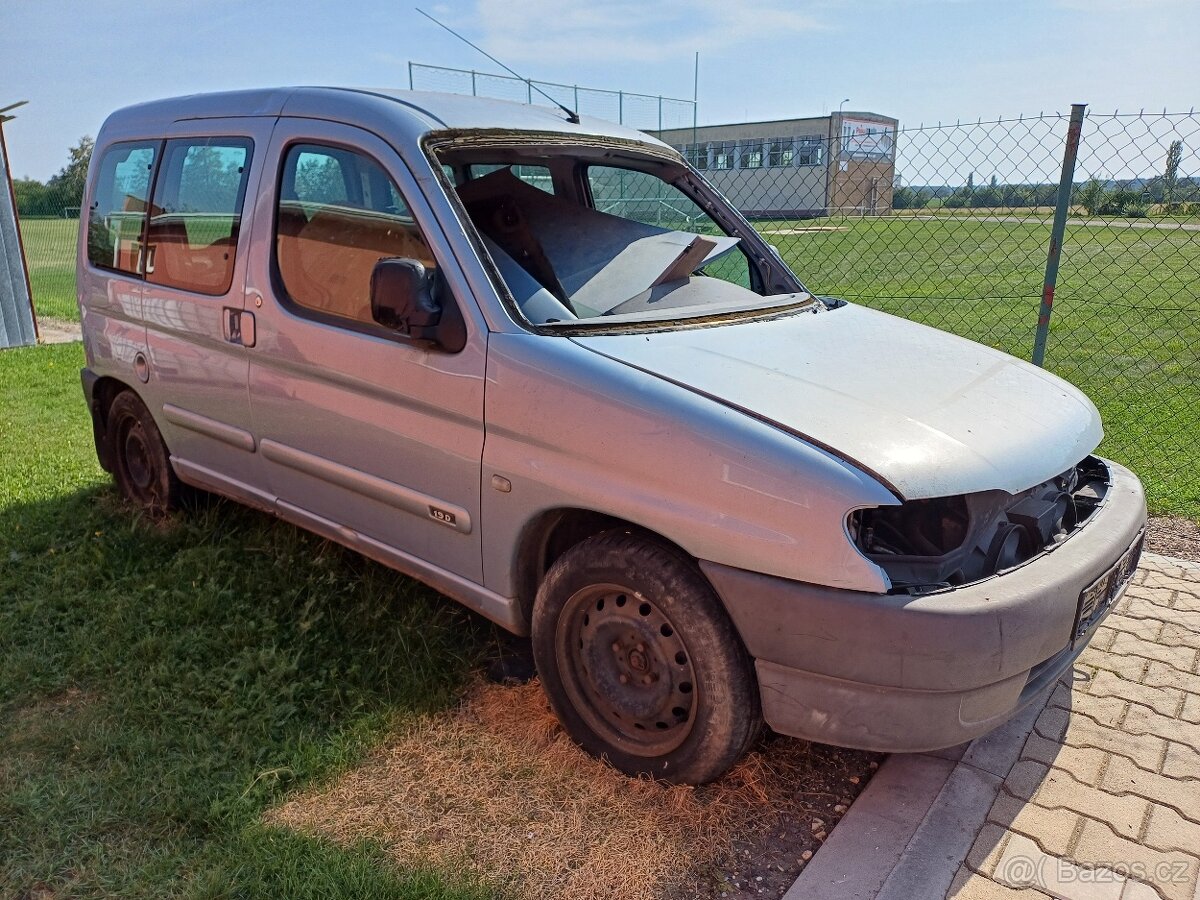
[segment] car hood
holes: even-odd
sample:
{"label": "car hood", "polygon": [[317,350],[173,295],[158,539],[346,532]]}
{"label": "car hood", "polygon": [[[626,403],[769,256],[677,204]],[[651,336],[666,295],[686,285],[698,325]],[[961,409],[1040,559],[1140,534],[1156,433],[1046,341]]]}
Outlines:
{"label": "car hood", "polygon": [[1098,412],[1085,395],[1063,380],[1012,356],[922,325],[862,307],[848,305],[838,309],[796,314],[780,319],[650,333],[577,336],[571,339],[591,350],[687,388],[784,429],[864,469],[906,499],[938,497],[995,489],[1016,493],[1064,472],[1097,447],[1103,435]]}

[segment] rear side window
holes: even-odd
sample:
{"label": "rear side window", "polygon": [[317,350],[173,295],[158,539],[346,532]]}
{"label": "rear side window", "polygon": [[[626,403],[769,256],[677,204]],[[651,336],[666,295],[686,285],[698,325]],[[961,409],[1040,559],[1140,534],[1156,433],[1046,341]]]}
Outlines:
{"label": "rear side window", "polygon": [[143,236],[149,191],[159,142],[115,143],[105,151],[101,159],[95,184],[92,204],[88,212],[87,253],[89,261],[95,266],[140,275],[142,263]]}
{"label": "rear side window", "polygon": [[145,271],[148,282],[210,295],[225,295],[231,286],[252,145],[247,138],[187,138],[167,141],[154,189],[147,239]]}
{"label": "rear side window", "polygon": [[370,280],[376,262],[382,258],[397,257],[415,259],[431,270],[437,263],[396,184],[380,165],[365,155],[345,149],[300,143],[289,148],[283,165],[276,223],[276,257],[278,273],[289,300],[301,307],[364,323],[374,324],[370,307]]}

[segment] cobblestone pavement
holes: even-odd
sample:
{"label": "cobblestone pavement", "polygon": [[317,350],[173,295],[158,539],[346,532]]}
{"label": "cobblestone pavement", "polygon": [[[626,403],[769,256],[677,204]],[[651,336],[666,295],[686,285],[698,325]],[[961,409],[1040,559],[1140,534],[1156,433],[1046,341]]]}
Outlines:
{"label": "cobblestone pavement", "polygon": [[1072,687],[1060,682],[1043,707],[948,892],[956,900],[1020,897],[1054,897],[1069,900],[1200,900],[1200,565],[1147,555],[1129,590],[1076,663]]}

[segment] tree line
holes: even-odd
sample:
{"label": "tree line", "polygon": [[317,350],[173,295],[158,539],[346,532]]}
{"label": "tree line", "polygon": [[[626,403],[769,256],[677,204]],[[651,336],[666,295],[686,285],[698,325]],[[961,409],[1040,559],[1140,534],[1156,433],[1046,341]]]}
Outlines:
{"label": "tree line", "polygon": [[[1081,207],[1088,216],[1144,217],[1155,213],[1166,214],[1200,215],[1200,178],[1179,176],[1183,147],[1181,140],[1171,142],[1166,157],[1163,174],[1147,179],[1101,180],[1096,178],[1072,186],[1071,205]],[[1057,203],[1058,185],[1045,183],[1000,184],[994,175],[988,185],[976,185],[972,173],[964,186],[954,188],[947,186],[896,186],[893,196],[893,209],[978,208],[1024,208],[1053,206]]]}
{"label": "tree line", "polygon": [[14,179],[13,186],[18,215],[25,217],[48,216],[62,217],[68,209],[81,207],[83,201],[87,171],[94,145],[93,137],[84,136],[69,151],[68,163],[45,183],[31,178]]}
{"label": "tree line", "polygon": [[[1073,185],[1071,205],[1080,207],[1090,216],[1113,216],[1142,217],[1157,212],[1164,214],[1200,215],[1200,179],[1180,179],[1169,194],[1156,179],[1145,182],[1135,180],[1119,181],[1103,181],[1095,179]],[[1057,203],[1058,186],[1053,184],[990,184],[981,187],[967,186],[952,188],[945,186],[902,186],[894,189],[893,209],[1023,208],[1052,207]]]}

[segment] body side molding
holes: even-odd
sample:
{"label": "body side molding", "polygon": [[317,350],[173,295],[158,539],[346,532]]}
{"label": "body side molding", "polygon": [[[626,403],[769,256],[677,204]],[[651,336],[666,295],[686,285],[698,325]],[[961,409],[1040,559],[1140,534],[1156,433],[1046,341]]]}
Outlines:
{"label": "body side molding", "polygon": [[371,499],[379,500],[397,509],[441,524],[463,534],[469,534],[472,529],[471,515],[466,509],[404,486],[269,439],[262,439],[259,444],[262,455],[270,461],[323,480]]}

